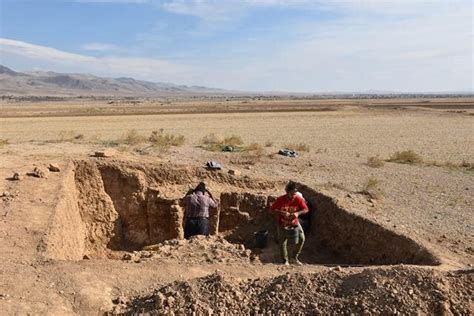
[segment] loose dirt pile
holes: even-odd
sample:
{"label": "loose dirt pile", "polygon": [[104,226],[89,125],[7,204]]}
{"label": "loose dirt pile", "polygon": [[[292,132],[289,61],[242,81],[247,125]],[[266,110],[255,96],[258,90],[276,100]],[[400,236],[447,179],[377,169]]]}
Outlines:
{"label": "loose dirt pile", "polygon": [[162,314],[176,313],[181,314],[202,314],[209,315],[214,313],[233,314],[322,314],[386,314],[420,314],[467,315],[473,310],[474,280],[474,270],[445,273],[410,267],[399,266],[391,269],[367,269],[357,272],[348,272],[335,270],[312,274],[294,273],[266,279],[242,280],[233,279],[219,272],[197,279],[169,284],[156,290],[150,296],[136,297],[129,301],[123,298],[115,300],[118,304],[114,307],[113,314],[134,314],[139,313]]}
{"label": "loose dirt pile", "polygon": [[196,236],[188,240],[176,239],[168,240],[162,243],[144,247],[143,251],[136,251],[132,253],[125,253],[122,259],[136,262],[149,259],[168,259],[183,263],[239,263],[260,262],[252,253],[251,250],[247,249],[241,244],[233,244],[229,242],[222,236]]}

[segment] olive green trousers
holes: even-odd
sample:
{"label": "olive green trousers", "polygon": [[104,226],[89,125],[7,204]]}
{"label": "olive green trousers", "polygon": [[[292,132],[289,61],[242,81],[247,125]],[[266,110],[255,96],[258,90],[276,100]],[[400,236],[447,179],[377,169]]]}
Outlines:
{"label": "olive green trousers", "polygon": [[[281,259],[287,261],[288,259],[288,238],[285,230],[281,225],[277,225],[277,229],[278,239],[280,249]],[[294,254],[291,258],[298,258],[302,250],[305,240],[305,235],[303,230],[300,224],[298,224],[298,242],[296,245],[292,245],[294,249]]]}

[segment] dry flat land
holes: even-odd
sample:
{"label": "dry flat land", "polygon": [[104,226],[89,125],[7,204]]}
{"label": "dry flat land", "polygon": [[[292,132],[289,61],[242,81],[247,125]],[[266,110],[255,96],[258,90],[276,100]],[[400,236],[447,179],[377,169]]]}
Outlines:
{"label": "dry flat land", "polygon": [[[274,312],[384,314],[472,314],[474,287],[474,170],[474,99],[318,100],[144,101],[134,104],[124,101],[45,103],[2,101],[0,119],[1,154],[0,250],[3,255],[0,271],[0,309],[8,314],[83,314],[113,312],[197,313]],[[273,236],[273,225],[265,210],[267,202],[282,192],[285,182],[290,179],[297,181],[306,197],[316,209],[303,254],[304,266],[281,267],[278,263]],[[199,180],[205,180],[222,204],[212,220],[213,231],[220,234],[210,239],[182,240],[182,210],[174,203]],[[255,142],[253,151],[233,152],[207,151],[200,147],[202,138],[211,133],[221,138],[233,135],[241,137],[245,146]],[[185,144],[164,150],[152,146],[146,139],[152,132],[161,129],[165,134],[185,136]],[[252,232],[260,229],[270,229],[269,246],[262,250],[255,249]],[[298,158],[284,157],[276,154],[285,144],[303,148]],[[45,168],[51,163],[59,164],[60,172],[45,171],[46,178],[27,176],[36,167]],[[90,153],[107,147],[118,150],[113,158],[90,158]],[[202,165],[209,160],[221,162],[225,169],[217,172],[206,171]],[[135,129],[134,142],[123,139]],[[18,181],[8,180],[16,171],[22,179]],[[228,175],[229,169],[237,170],[242,174]]]}

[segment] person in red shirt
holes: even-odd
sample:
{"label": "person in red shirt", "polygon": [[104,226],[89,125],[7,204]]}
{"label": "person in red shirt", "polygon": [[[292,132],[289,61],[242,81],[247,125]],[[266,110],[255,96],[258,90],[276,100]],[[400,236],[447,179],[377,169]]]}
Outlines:
{"label": "person in red shirt", "polygon": [[279,197],[276,200],[271,206],[271,212],[276,216],[278,223],[277,227],[279,246],[283,264],[289,265],[288,256],[288,247],[287,249],[288,240],[287,229],[296,229],[298,236],[298,242],[296,245],[295,254],[293,257],[295,264],[302,265],[298,258],[302,250],[305,239],[304,232],[299,222],[298,217],[308,212],[308,208],[303,198],[296,194],[298,191],[295,182],[289,181],[285,188],[286,194]]}

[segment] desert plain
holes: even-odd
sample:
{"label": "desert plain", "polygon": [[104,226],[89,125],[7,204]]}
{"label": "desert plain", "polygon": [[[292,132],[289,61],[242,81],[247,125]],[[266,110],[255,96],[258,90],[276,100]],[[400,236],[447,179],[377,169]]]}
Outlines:
{"label": "desert plain", "polygon": [[[411,314],[468,315],[474,313],[474,99],[469,97],[447,98],[316,99],[308,98],[223,98],[143,99],[36,101],[5,99],[0,101],[0,195],[0,248],[2,255],[0,270],[0,310],[7,314],[55,315],[92,314],[279,314]],[[303,265],[281,266],[274,238],[274,224],[267,207],[275,197],[282,194],[287,180],[296,181],[314,210],[302,257]],[[220,202],[211,219],[212,236],[182,240],[183,211],[178,202],[187,190],[203,179]],[[254,231],[269,230],[268,245],[262,249],[255,247]],[[152,142],[153,131],[167,139],[180,139],[173,144]],[[277,151],[288,146],[300,154],[295,158],[279,155]],[[206,161],[220,162],[222,170],[206,170]],[[219,151],[228,139],[237,151]],[[95,152],[111,152],[110,157],[96,157]],[[60,172],[47,170],[52,163]]]}

